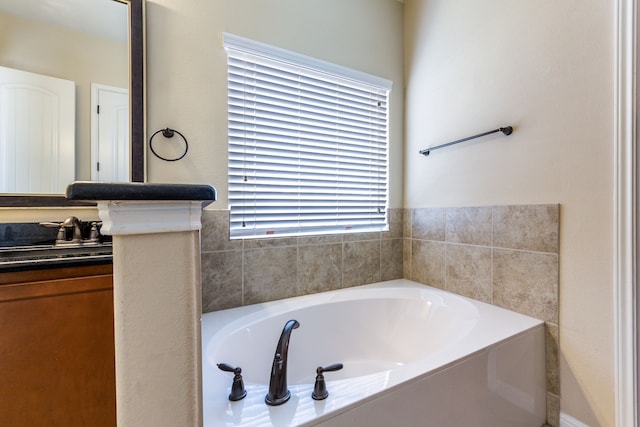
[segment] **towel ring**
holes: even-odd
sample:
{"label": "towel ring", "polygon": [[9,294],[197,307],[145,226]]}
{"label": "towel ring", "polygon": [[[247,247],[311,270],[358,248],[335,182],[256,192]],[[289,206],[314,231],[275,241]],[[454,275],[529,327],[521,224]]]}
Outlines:
{"label": "towel ring", "polygon": [[[149,147],[154,155],[159,158],[163,160],[168,162],[177,161],[183,158],[187,154],[189,146],[188,147],[188,142],[184,135],[178,131],[170,128],[164,128],[166,129],[161,129],[153,133],[149,141]],[[172,138],[176,132],[183,139],[185,146],[184,154],[183,152],[179,157],[171,159],[166,158],[160,155],[154,150],[153,145],[153,138],[162,131],[162,135],[166,138]]]}

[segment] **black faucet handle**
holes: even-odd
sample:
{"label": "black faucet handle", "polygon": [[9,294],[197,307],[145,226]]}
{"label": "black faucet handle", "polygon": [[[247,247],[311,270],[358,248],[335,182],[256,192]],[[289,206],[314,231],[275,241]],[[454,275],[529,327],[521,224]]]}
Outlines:
{"label": "black faucet handle", "polygon": [[343,368],[343,363],[335,363],[325,367],[319,366],[316,370],[317,374],[312,395],[313,400],[323,400],[327,398],[329,394],[326,387],[326,384],[323,373],[328,372],[337,371]]}
{"label": "black faucet handle", "polygon": [[226,363],[219,363],[217,365],[220,370],[228,372],[233,372],[234,376],[230,394],[229,394],[228,398],[232,401],[237,401],[243,399],[247,393],[244,387],[243,379],[241,374],[242,370],[240,367],[234,367]]}
{"label": "black faucet handle", "polygon": [[319,366],[316,370],[317,374],[321,374],[324,372],[328,372],[337,371],[343,369],[343,364],[341,363],[336,363],[323,367]]}
{"label": "black faucet handle", "polygon": [[232,372],[235,374],[240,374],[242,371],[240,367],[234,367],[229,364],[225,363],[218,363],[217,365],[220,370],[228,372]]}

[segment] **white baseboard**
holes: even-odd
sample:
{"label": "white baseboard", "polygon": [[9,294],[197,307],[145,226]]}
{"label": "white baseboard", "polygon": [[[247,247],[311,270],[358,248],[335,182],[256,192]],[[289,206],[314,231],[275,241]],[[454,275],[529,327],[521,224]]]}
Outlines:
{"label": "white baseboard", "polygon": [[588,425],[566,414],[561,412],[560,415],[559,423],[559,427],[589,427]]}

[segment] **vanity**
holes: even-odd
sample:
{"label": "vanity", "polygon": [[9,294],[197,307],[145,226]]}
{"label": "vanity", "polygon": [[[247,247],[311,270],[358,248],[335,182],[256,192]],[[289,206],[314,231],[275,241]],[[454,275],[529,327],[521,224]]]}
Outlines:
{"label": "vanity", "polygon": [[3,379],[0,383],[0,418],[5,426],[48,425],[81,426],[115,426],[115,366],[114,362],[112,264],[107,263],[98,265],[44,269],[0,273],[0,327]]}
{"label": "vanity", "polygon": [[84,240],[83,242],[55,241],[57,230],[43,227],[38,224],[0,224],[0,347],[2,351],[2,380],[0,384],[0,419],[5,426],[50,425],[79,426],[112,426],[116,425],[113,313],[113,281],[112,252],[110,242]]}

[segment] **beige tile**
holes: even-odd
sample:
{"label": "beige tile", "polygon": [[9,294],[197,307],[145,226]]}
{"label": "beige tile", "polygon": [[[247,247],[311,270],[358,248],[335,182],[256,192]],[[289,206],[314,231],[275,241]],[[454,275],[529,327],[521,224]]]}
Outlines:
{"label": "beige tile", "polygon": [[411,276],[412,280],[435,287],[444,289],[445,285],[445,243],[419,240],[412,240],[411,253]]}
{"label": "beige tile", "polygon": [[342,288],[342,244],[339,243],[324,245],[316,245],[300,246],[298,249],[298,294],[303,295]]}
{"label": "beige tile", "polygon": [[382,238],[385,239],[403,238],[404,209],[395,208],[388,210],[389,227],[389,231],[382,232]]}
{"label": "beige tile", "polygon": [[414,280],[412,274],[412,265],[411,261],[412,255],[412,240],[408,238],[403,238],[403,277],[410,280]]}
{"label": "beige tile", "polygon": [[558,325],[550,323],[545,323],[546,338],[545,343],[546,355],[547,391],[556,395],[560,395],[559,380],[559,367],[558,356],[559,330]]}
{"label": "beige tile", "polygon": [[349,233],[343,234],[343,242],[347,242],[366,241],[380,240],[381,236],[381,232],[356,232],[354,233]]}
{"label": "beige tile", "polygon": [[298,237],[298,246],[319,244],[342,243],[342,234],[332,234],[330,235],[324,235],[302,236]]}
{"label": "beige tile", "polygon": [[202,253],[201,259],[202,281],[202,312],[207,312],[230,308],[237,307],[242,305],[242,251],[219,251],[218,252]]}
{"label": "beige tile", "polygon": [[493,243],[495,247],[557,253],[558,251],[559,205],[522,205],[520,206],[497,206],[493,208]]}
{"label": "beige tile", "polygon": [[244,251],[244,305],[251,304],[297,296],[297,247],[279,247],[277,248],[263,248]]}
{"label": "beige tile", "polygon": [[560,415],[560,400],[559,396],[551,393],[547,393],[547,424],[551,427],[559,427],[560,423],[559,421]]}
{"label": "beige tile", "polygon": [[498,249],[494,249],[493,258],[493,304],[552,323],[558,324],[558,256],[554,254]]}
{"label": "beige tile", "polygon": [[372,283],[380,281],[380,240],[374,240],[370,241],[343,243],[343,287],[348,287]]}
{"label": "beige tile", "polygon": [[297,246],[298,241],[296,237],[275,237],[273,238],[245,239],[244,244],[244,249],[246,250],[262,248],[269,248],[291,246]]}
{"label": "beige tile", "polygon": [[412,218],[412,238],[417,239],[439,241],[444,241],[445,237],[445,219],[446,209],[442,208],[419,208],[417,209],[413,209]]}
{"label": "beige tile", "polygon": [[476,245],[491,246],[492,242],[492,207],[470,207],[466,208],[446,208],[446,242],[460,243]]}
{"label": "beige tile", "polygon": [[446,278],[445,289],[458,294],[488,303],[492,301],[491,276],[492,249],[487,247],[452,244],[446,244]]}
{"label": "beige tile", "polygon": [[413,213],[413,209],[403,209],[403,237],[406,238],[412,238],[412,229]]}
{"label": "beige tile", "polygon": [[201,244],[202,252],[218,251],[223,250],[241,250],[243,246],[242,240],[229,240],[229,210],[208,210],[204,209],[202,213],[201,222],[202,222],[201,237]]}
{"label": "beige tile", "polygon": [[399,279],[403,277],[403,238],[397,238],[395,239],[384,239],[381,243],[381,255],[380,259],[381,271],[381,280],[386,280]]}

